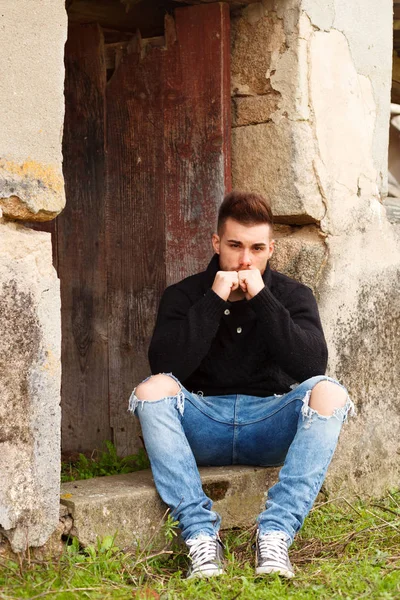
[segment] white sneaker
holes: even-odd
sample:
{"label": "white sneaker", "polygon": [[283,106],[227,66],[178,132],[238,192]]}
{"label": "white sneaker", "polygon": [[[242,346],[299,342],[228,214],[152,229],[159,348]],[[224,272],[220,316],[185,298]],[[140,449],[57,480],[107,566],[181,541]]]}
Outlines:
{"label": "white sneaker", "polygon": [[294,571],[288,556],[287,537],[285,533],[278,531],[274,531],[260,536],[257,530],[256,553],[256,575],[277,573],[285,577],[290,578],[294,577]]}
{"label": "white sneaker", "polygon": [[186,544],[189,548],[189,556],[192,562],[191,567],[186,578],[205,577],[210,577],[220,575],[224,573],[223,564],[224,558],[223,545],[218,535],[215,537],[201,535],[196,538],[187,540]]}

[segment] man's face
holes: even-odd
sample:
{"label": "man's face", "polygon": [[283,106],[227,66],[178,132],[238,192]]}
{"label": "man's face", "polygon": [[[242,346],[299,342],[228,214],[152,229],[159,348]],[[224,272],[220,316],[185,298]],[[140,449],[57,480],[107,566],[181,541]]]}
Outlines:
{"label": "man's face", "polygon": [[271,228],[269,224],[254,224],[244,225],[233,219],[228,218],[220,235],[214,234],[212,240],[214,250],[219,256],[220,269],[224,271],[236,271],[252,269],[257,269],[263,274],[266,268],[268,260],[272,255],[274,247],[274,242],[271,238]]}

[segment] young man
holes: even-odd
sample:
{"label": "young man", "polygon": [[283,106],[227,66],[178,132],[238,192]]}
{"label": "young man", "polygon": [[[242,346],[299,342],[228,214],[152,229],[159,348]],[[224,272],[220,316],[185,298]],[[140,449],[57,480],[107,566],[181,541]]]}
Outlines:
{"label": "young man", "polygon": [[211,576],[223,573],[223,549],[218,535],[220,516],[212,510],[212,502],[203,492],[197,466],[241,464],[271,466],[283,465],[278,481],[269,491],[265,509],[258,517],[256,575],[276,572],[287,577],[295,575],[288,557],[288,548],[312,506],[321,486],[336,446],[341,427],[351,406],[346,390],[335,381],[325,376],[327,349],[315,300],[309,288],[271,269],[268,263],[274,248],[271,208],[264,198],[256,194],[233,192],[224,199],[219,211],[217,233],[211,238],[215,254],[206,270],[167,288],[162,298],[149,353],[152,376],[140,384],[131,395],[130,410],[138,415],[158,492],[178,521],[192,561],[190,576]]}

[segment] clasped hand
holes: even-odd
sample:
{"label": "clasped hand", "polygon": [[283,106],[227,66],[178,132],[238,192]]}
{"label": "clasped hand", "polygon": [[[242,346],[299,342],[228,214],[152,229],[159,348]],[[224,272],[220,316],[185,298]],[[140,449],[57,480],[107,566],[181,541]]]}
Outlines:
{"label": "clasped hand", "polygon": [[243,292],[245,298],[248,300],[252,298],[263,289],[264,283],[260,271],[257,269],[250,269],[252,270],[230,271],[217,271],[212,288],[215,293],[220,296],[223,300],[227,301],[230,295],[234,292],[239,289]]}

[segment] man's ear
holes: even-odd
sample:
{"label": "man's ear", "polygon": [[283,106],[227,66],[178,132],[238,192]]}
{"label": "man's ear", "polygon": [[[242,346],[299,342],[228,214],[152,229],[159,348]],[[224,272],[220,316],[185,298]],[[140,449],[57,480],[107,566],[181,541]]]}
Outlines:
{"label": "man's ear", "polygon": [[275,247],[275,240],[271,240],[269,244],[269,260],[273,254]]}
{"label": "man's ear", "polygon": [[215,253],[219,254],[220,252],[220,238],[215,232],[212,237],[212,245]]}

